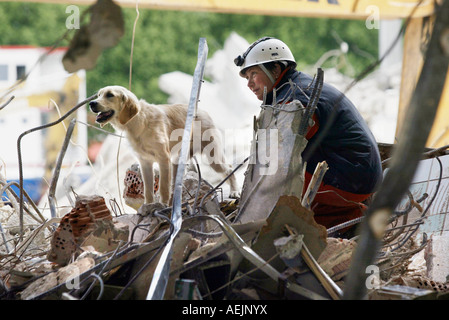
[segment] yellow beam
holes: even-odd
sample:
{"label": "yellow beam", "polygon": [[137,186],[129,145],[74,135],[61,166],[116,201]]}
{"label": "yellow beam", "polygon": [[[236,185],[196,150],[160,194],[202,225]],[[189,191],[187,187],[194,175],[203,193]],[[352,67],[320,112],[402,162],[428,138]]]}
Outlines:
{"label": "yellow beam", "polygon": [[[414,91],[421,72],[424,61],[424,51],[432,33],[434,21],[434,16],[428,17],[412,19],[408,26],[404,37],[403,62],[401,80],[400,98],[399,102],[396,134],[398,134],[402,128],[403,122],[407,109],[409,103]],[[427,148],[438,148],[449,144],[449,74],[449,70],[439,104],[436,116],[426,144]]]}
{"label": "yellow beam", "polygon": [[425,18],[416,18],[410,20],[410,21],[405,32],[403,46],[403,62],[401,78],[400,96],[398,110],[398,115],[396,131],[396,136],[400,132],[407,108],[419,77],[424,62],[423,49],[430,36],[432,28],[432,23],[431,19]]}
{"label": "yellow beam", "polygon": [[[359,19],[365,19],[370,17],[384,19],[407,18],[413,9],[419,2],[419,0],[275,0],[167,0],[116,0],[115,2],[125,7],[135,7],[137,3],[140,8],[163,10],[196,11],[204,11],[239,14],[275,15],[282,16],[296,16]],[[31,2],[54,3],[72,5],[90,5],[96,1],[93,0],[20,0],[18,1]],[[433,0],[424,0],[416,11],[413,17],[423,17],[431,15],[433,11]]]}
{"label": "yellow beam", "polygon": [[433,126],[429,135],[428,141],[426,146],[432,148],[436,148],[444,146],[449,145],[449,70],[448,72],[439,105],[435,118]]}

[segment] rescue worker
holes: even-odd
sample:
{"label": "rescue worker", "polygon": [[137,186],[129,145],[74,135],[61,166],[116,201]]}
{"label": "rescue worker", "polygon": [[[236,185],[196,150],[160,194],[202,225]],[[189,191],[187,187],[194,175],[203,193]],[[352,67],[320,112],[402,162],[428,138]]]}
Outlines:
{"label": "rescue worker", "polygon": [[[326,161],[329,168],[326,172],[322,182],[311,206],[316,222],[329,228],[362,216],[366,206],[365,202],[374,193],[382,178],[382,172],[380,156],[376,140],[361,115],[350,100],[334,87],[328,84],[324,83],[316,109],[313,115],[314,124],[308,130],[306,137],[308,143],[302,154],[303,161],[307,162],[304,189],[304,193],[319,162]],[[297,64],[291,51],[287,45],[278,39],[267,37],[263,37],[255,42],[241,55],[234,60],[235,64],[240,67],[240,75],[247,79],[247,86],[257,97],[267,105],[274,105],[295,100],[299,100],[304,106],[308,105],[313,79],[310,75],[296,70]],[[291,90],[291,81],[297,86],[296,90]],[[344,228],[345,233],[351,228]],[[275,96],[272,89],[276,89]]]}

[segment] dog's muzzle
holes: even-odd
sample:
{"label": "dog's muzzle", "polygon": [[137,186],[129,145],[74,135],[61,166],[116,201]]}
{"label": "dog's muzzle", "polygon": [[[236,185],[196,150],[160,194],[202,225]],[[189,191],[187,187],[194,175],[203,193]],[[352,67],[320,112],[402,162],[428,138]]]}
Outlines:
{"label": "dog's muzzle", "polygon": [[114,110],[102,111],[100,110],[100,106],[97,101],[91,101],[89,104],[90,108],[94,113],[98,113],[96,120],[97,123],[104,123],[108,121],[114,114]]}

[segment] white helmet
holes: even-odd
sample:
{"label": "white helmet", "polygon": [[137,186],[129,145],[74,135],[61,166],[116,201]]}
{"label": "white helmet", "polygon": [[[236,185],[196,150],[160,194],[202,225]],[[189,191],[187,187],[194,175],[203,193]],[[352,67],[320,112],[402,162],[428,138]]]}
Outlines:
{"label": "white helmet", "polygon": [[292,53],[287,45],[283,42],[277,39],[270,37],[265,37],[256,41],[241,55],[234,59],[235,64],[241,67],[240,74],[243,77],[246,69],[253,66],[258,65],[269,62],[278,61],[286,61],[292,63],[296,67],[296,62]]}

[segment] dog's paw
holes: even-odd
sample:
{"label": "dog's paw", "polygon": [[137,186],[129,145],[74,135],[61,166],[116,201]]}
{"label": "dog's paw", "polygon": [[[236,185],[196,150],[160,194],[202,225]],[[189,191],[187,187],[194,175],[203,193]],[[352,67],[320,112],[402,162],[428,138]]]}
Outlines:
{"label": "dog's paw", "polygon": [[229,197],[230,198],[235,199],[240,198],[240,192],[238,191],[231,191]]}

